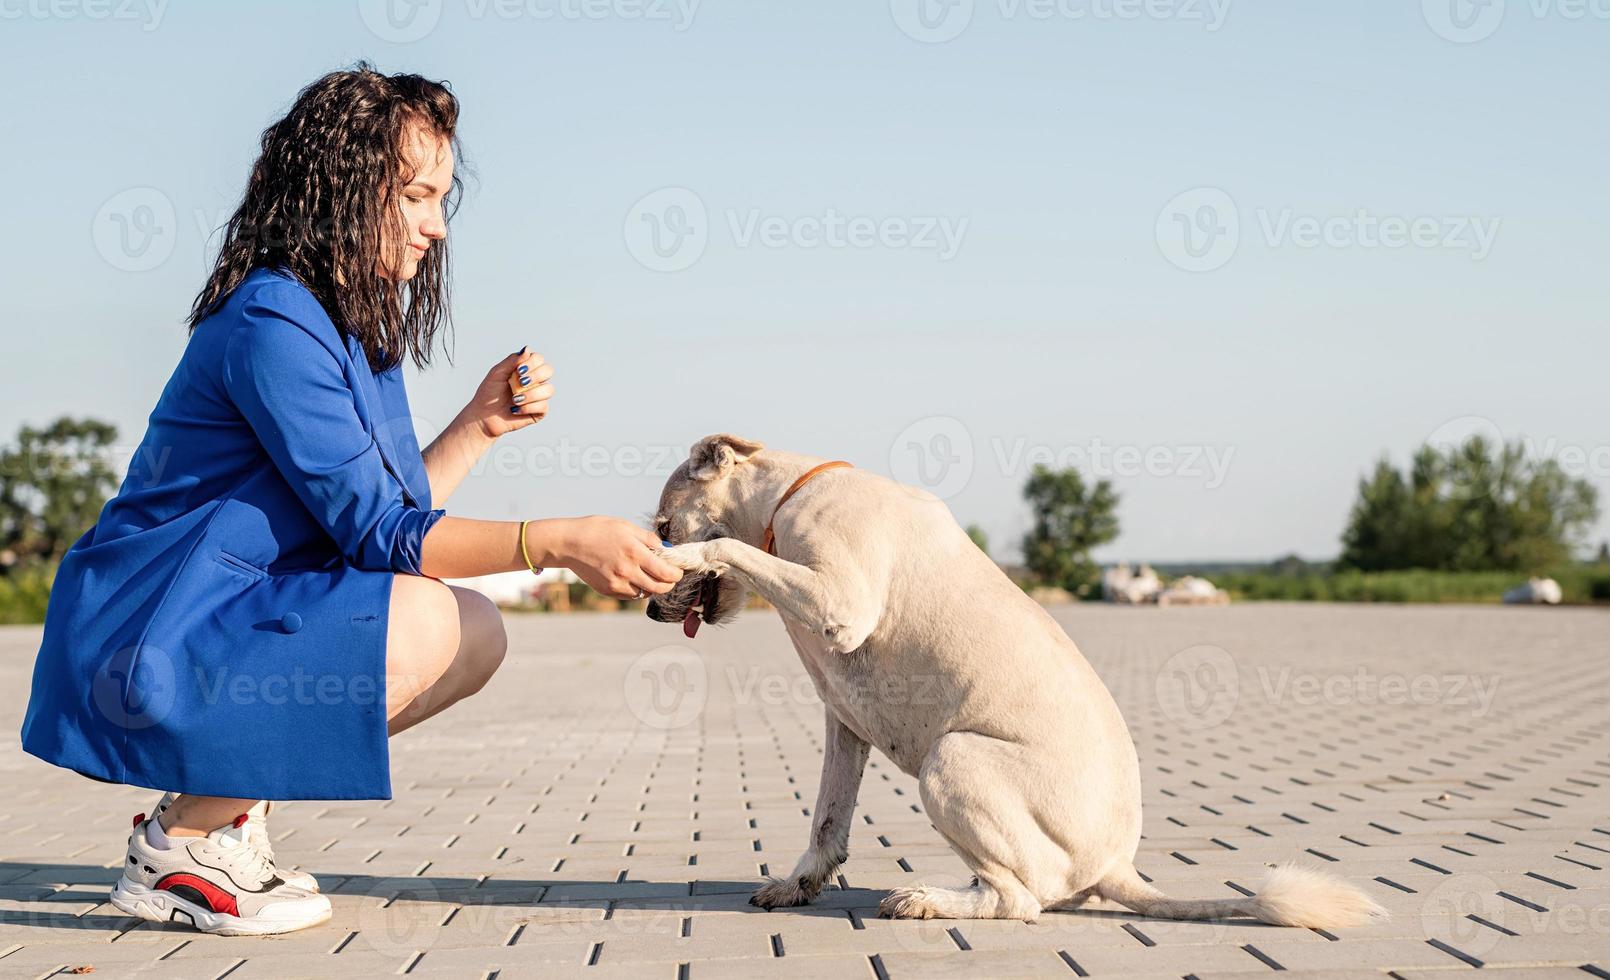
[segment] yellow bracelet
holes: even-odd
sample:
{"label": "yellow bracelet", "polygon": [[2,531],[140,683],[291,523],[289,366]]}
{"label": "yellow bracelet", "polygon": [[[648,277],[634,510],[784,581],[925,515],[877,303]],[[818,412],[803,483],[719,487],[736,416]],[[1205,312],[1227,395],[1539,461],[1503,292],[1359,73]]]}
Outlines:
{"label": "yellow bracelet", "polygon": [[520,525],[519,533],[520,539],[520,547],[521,553],[528,567],[533,574],[538,574],[542,573],[544,569],[536,567],[533,563],[528,551],[526,540],[526,530],[529,520],[523,520]]}

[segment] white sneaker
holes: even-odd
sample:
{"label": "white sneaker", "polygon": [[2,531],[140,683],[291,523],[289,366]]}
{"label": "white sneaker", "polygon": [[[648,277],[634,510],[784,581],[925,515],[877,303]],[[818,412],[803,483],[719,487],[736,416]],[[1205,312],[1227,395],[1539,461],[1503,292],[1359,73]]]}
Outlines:
{"label": "white sneaker", "polygon": [[279,934],[323,924],[333,913],[327,897],[287,885],[263,852],[249,843],[246,815],[204,837],[184,838],[185,843],[166,850],[155,848],[146,840],[147,821],[142,813],[135,818],[122,875],[109,899],[121,911],[152,922],[189,924],[204,932],[230,936]]}
{"label": "white sneaker", "polygon": [[[274,863],[273,847],[267,830],[266,821],[273,804],[267,801],[261,801],[247,811],[248,840],[256,847],[265,853],[270,863]],[[310,873],[280,868],[276,866],[277,873],[287,884],[310,892],[319,893],[318,881]],[[161,815],[179,795],[170,792],[163,795],[156,806],[153,816]]]}

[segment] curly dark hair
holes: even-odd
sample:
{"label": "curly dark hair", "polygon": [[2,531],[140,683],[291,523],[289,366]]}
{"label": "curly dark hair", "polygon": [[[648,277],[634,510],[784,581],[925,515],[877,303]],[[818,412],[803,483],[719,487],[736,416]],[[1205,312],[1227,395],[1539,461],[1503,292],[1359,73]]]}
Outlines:
{"label": "curly dark hair", "polygon": [[[338,328],[359,341],[373,371],[389,370],[407,353],[418,367],[427,367],[439,328],[450,326],[447,240],[431,246],[409,282],[394,282],[377,275],[388,220],[394,224],[392,269],[401,267],[409,235],[400,209],[399,194],[413,176],[404,141],[417,125],[447,142],[458,157],[458,102],[447,85],[412,74],[384,75],[364,61],[347,70],[330,72],[302,89],[286,116],[264,130],[242,202],[228,222],[214,269],[192,306],[187,322],[191,331],[224,301],[255,267],[284,265],[313,292]],[[443,201],[446,218],[455,213],[463,188],[457,173]]]}

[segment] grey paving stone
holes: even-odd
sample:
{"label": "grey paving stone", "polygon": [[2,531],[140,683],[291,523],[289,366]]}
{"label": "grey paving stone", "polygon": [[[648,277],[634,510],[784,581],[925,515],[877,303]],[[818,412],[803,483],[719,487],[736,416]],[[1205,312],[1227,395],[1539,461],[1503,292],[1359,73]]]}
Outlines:
{"label": "grey paving stone", "polygon": [[[336,910],[323,929],[263,940],[227,939],[135,922],[106,905],[132,815],[152,807],[156,792],[91,782],[23,756],[16,740],[38,628],[0,628],[0,922],[0,976],[43,976],[65,966],[96,965],[100,976],[369,976],[657,978],[806,978],[1076,976],[1247,978],[1275,973],[1333,979],[1445,977],[1474,965],[1512,977],[1590,976],[1579,967],[1610,961],[1610,615],[1602,610],[1248,605],[1216,610],[1124,610],[1078,605],[1053,611],[1111,687],[1134,734],[1142,763],[1146,819],[1137,865],[1173,897],[1227,897],[1256,884],[1268,865],[1293,859],[1352,880],[1393,911],[1395,919],[1335,935],[1249,924],[1148,920],[1105,902],[1079,913],[1044,913],[1036,923],[879,920],[883,889],[917,883],[963,885],[969,872],[927,823],[914,782],[875,753],[868,765],[842,876],[808,909],[761,912],[747,903],[764,874],[786,875],[807,844],[821,757],[822,713],[775,618],[758,612],[691,642],[636,615],[510,616],[511,657],[485,693],[393,741],[394,800],[284,803],[271,822],[281,863],[317,873]],[[1236,699],[1228,717],[1206,726],[1160,694],[1171,655],[1207,643],[1230,655]],[[682,693],[700,702],[685,725],[661,729],[632,713],[637,658],[668,644],[685,648],[705,679]],[[1388,698],[1381,683],[1419,681],[1430,698]],[[1478,679],[1491,699],[1478,704],[1465,697]]]}

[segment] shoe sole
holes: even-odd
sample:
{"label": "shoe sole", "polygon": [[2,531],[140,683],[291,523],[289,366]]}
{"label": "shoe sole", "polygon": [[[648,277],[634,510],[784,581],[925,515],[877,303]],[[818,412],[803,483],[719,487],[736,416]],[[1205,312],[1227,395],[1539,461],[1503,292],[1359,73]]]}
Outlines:
{"label": "shoe sole", "polygon": [[241,917],[216,912],[185,900],[167,891],[153,889],[121,878],[110,895],[110,901],[119,910],[144,920],[164,924],[174,922],[190,925],[202,932],[224,936],[263,936],[293,932],[323,924],[331,918],[332,910],[327,904],[320,915],[303,920],[270,920]]}

